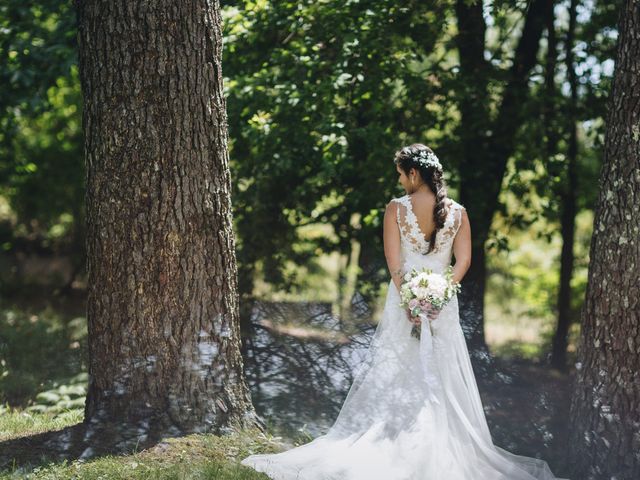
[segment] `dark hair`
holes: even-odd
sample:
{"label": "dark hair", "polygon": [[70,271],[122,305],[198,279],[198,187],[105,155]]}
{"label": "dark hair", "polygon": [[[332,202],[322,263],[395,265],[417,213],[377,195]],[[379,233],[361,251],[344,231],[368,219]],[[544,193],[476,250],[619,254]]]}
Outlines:
{"label": "dark hair", "polygon": [[417,170],[424,181],[434,193],[436,197],[434,209],[434,219],[436,226],[429,241],[429,248],[427,254],[434,248],[436,236],[438,231],[443,228],[447,214],[446,206],[447,190],[442,170],[432,165],[425,165],[417,161],[418,155],[422,152],[429,152],[434,153],[430,147],[420,143],[414,143],[399,150],[395,153],[394,162],[408,175],[412,167]]}

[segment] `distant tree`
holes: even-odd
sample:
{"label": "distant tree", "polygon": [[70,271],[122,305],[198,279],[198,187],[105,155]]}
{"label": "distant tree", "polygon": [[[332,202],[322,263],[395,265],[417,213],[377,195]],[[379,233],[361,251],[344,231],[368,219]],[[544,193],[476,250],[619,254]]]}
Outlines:
{"label": "distant tree", "polygon": [[[616,16],[612,12],[616,6],[607,4],[584,5],[580,0],[573,0],[553,9],[556,14],[548,16],[544,76],[531,76],[531,98],[522,108],[527,121],[519,133],[516,150],[502,190],[518,195],[518,209],[508,209],[506,205],[500,207],[501,221],[505,229],[525,230],[546,241],[562,240],[557,287],[540,308],[557,315],[557,326],[550,344],[552,365],[562,370],[566,370],[571,323],[579,323],[579,310],[584,298],[588,265],[588,244],[592,232],[577,229],[576,217],[595,208],[598,190],[594,188],[603,156],[604,118],[606,111],[606,99],[611,89],[612,69],[601,68],[615,56]],[[489,247],[493,252],[495,243],[504,239],[508,250],[507,237],[496,231]],[[591,16],[588,22],[580,22],[577,13],[586,8]]]}
{"label": "distant tree", "polygon": [[[575,36],[578,0],[570,0],[569,11],[569,23],[565,43],[565,59],[568,82],[570,90],[570,99],[566,115],[567,119],[568,141],[564,181],[560,183],[559,200],[561,207],[560,221],[562,240],[562,247],[560,259],[560,277],[557,304],[557,326],[553,336],[551,356],[551,365],[560,370],[566,370],[566,362],[569,330],[571,323],[571,282],[573,274],[574,261],[575,218],[577,211],[578,181],[577,168],[578,144],[577,114],[578,94],[578,82],[574,60],[573,50],[575,43]],[[553,164],[551,158],[555,152],[550,150],[549,166]],[[553,96],[549,94],[549,99],[553,101]]]}
{"label": "distant tree", "polygon": [[[491,229],[492,218],[499,207],[499,198],[508,161],[514,152],[518,130],[526,121],[523,106],[529,95],[528,78],[532,70],[538,63],[537,54],[544,29],[553,13],[554,0],[534,0],[526,3],[527,7],[523,14],[523,25],[508,69],[497,74],[491,61],[486,58],[487,46],[484,4],[480,1],[456,0],[455,5],[458,28],[458,33],[455,39],[460,58],[460,79],[466,87],[458,97],[461,119],[458,129],[461,144],[460,181],[460,201],[467,206],[473,229],[472,264],[463,280],[461,316],[464,330],[475,359],[486,359],[488,351],[484,335],[484,296],[486,285],[486,263],[485,248]],[[501,86],[501,93],[494,105],[495,95],[491,92],[497,77]],[[502,56],[501,48],[497,48],[496,55]]]}
{"label": "distant tree", "polygon": [[87,168],[87,214],[89,382],[85,411],[86,437],[97,444],[124,450],[162,436],[196,432],[224,433],[231,427],[257,421],[244,380],[239,331],[235,247],[232,225],[226,108],[221,67],[222,42],[219,2],[123,1],[107,3],[96,0],[78,1],[79,54],[84,106],[85,153]]}
{"label": "distant tree", "polygon": [[[394,151],[405,142],[424,141],[436,146],[425,132],[438,139],[438,152],[444,160],[448,157],[441,147],[452,117],[448,90],[441,84],[449,55],[441,48],[449,17],[447,3],[433,0],[403,4],[393,0],[376,1],[375,8],[368,2],[301,2],[282,0],[258,3],[250,1],[237,2],[238,8],[226,3],[225,75],[229,77],[228,90],[229,120],[232,142],[232,169],[238,190],[234,198],[238,233],[243,245],[239,251],[241,292],[252,293],[258,263],[265,280],[283,290],[300,284],[287,267],[290,263],[309,264],[322,253],[340,252],[346,260],[338,287],[346,303],[351,303],[348,275],[354,267],[360,270],[358,291],[364,293],[363,282],[372,281],[377,286],[388,279],[382,251],[382,216],[387,199],[401,194],[392,160]],[[315,223],[330,225],[335,234],[300,240],[298,227]],[[273,233],[268,236],[253,234],[266,229]],[[449,162],[450,174],[456,167]],[[353,248],[356,239],[361,248]]]}
{"label": "distant tree", "polygon": [[636,0],[627,0],[619,14],[619,34],[613,87],[608,112],[604,157],[590,250],[590,264],[585,304],[582,313],[581,341],[578,351],[578,369],[571,407],[570,460],[575,478],[589,480],[606,479],[630,480],[640,478],[640,382],[637,375],[640,370],[640,232],[640,13]]}
{"label": "distant tree", "polygon": [[[80,91],[77,66],[75,21],[72,2],[65,0],[40,0],[26,3],[19,0],[4,0],[0,9],[0,101],[0,193],[8,202],[15,217],[10,230],[0,224],[0,242],[4,250],[27,249],[32,245],[21,244],[41,242],[36,247],[54,248],[61,242],[70,251],[79,254],[76,261],[79,271],[83,269],[84,261],[82,254],[84,239],[83,225],[84,171],[82,167],[80,119]],[[65,228],[66,238],[50,234],[53,226],[62,224]]]}

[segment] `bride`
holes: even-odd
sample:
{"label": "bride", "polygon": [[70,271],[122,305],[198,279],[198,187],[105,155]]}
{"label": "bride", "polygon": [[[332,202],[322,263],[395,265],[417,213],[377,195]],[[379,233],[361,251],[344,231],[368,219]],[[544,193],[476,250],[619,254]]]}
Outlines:
{"label": "bride", "polygon": [[[240,462],[278,480],[557,480],[544,460],[513,454],[493,444],[460,323],[457,295],[439,311],[432,309],[426,316],[414,317],[400,305],[399,289],[405,273],[414,268],[427,267],[441,274],[449,265],[454,255],[453,280],[459,283],[470,266],[471,230],[465,207],[447,197],[442,166],[432,150],[423,144],[412,144],[396,152],[394,162],[406,195],[391,200],[386,207],[383,230],[384,252],[391,277],[382,316],[374,334],[364,362],[356,370],[352,384],[335,422],[328,432],[308,443],[280,453],[249,455]],[[413,324],[424,323],[420,338],[410,335]]]}

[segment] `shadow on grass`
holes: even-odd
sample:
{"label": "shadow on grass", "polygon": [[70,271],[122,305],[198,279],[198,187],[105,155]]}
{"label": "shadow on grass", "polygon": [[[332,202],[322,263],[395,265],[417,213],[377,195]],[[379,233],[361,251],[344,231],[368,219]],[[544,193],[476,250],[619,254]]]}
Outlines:
{"label": "shadow on grass", "polygon": [[[52,463],[59,463],[66,461],[93,459],[108,455],[126,455],[153,447],[163,441],[168,436],[159,432],[151,432],[144,440],[140,441],[140,437],[122,438],[122,432],[128,429],[123,424],[113,425],[106,425],[95,429],[82,422],[61,429],[17,437],[6,440],[0,442],[0,469],[28,471]],[[94,440],[87,440],[89,436]]]}
{"label": "shadow on grass", "polygon": [[[161,439],[150,439],[130,451],[99,449],[92,445],[92,459],[83,458],[82,452],[85,447],[82,436],[86,433],[82,422],[58,430],[25,436],[0,442],[0,451],[4,458],[0,475],[2,479],[25,478],[55,478],[59,480],[81,479],[85,480],[110,478],[131,480],[135,479],[212,478],[219,480],[253,480],[265,478],[262,474],[240,464],[240,460],[253,453],[276,453],[285,449],[279,438],[252,428],[238,430],[232,428],[223,435],[198,433],[178,436],[165,436]],[[7,457],[15,457],[13,462],[6,462]],[[63,444],[68,448],[60,449]]]}
{"label": "shadow on grass", "polygon": [[[0,442],[0,470],[19,470],[25,472],[52,462],[60,462],[65,459],[72,460],[79,458],[85,449],[82,440],[86,430],[83,422],[57,431],[50,431],[14,438]],[[54,448],[61,445],[66,445],[65,448]]]}

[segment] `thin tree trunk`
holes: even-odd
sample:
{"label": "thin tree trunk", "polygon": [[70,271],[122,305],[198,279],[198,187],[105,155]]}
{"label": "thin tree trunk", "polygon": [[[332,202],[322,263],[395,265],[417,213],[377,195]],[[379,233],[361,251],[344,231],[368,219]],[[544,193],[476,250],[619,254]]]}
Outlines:
{"label": "thin tree trunk", "polygon": [[[239,332],[235,243],[232,226],[226,111],[221,72],[222,35],[218,1],[144,2],[137,0],[107,2],[78,0],[79,62],[85,103],[83,120],[85,133],[88,279],[89,386],[85,410],[85,423],[89,428],[87,438],[125,450],[152,437],[197,432],[222,433],[256,420],[244,379]],[[99,428],[116,425],[105,434],[93,435]]]}
{"label": "thin tree trunk", "polygon": [[[342,272],[339,284],[339,316],[343,325],[352,321],[352,304],[358,283],[361,246],[356,234],[350,235],[350,245],[346,254],[344,267],[341,268]],[[354,230],[360,230],[360,213],[353,213],[351,216],[350,227]]]}
{"label": "thin tree trunk", "polygon": [[469,3],[464,0],[458,0],[455,5],[458,24],[458,34],[456,38],[456,45],[460,55],[460,74],[467,87],[459,102],[462,118],[461,125],[459,129],[463,154],[460,170],[461,182],[461,190],[460,201],[468,210],[472,225],[472,262],[462,282],[460,296],[462,327],[468,342],[470,353],[475,360],[477,355],[486,359],[490,358],[484,336],[484,297],[486,278],[485,244],[488,230],[481,230],[479,222],[486,211],[477,207],[480,193],[473,188],[474,182],[482,183],[480,172],[473,164],[481,165],[489,160],[486,156],[488,139],[488,134],[485,128],[489,114],[487,85],[489,80],[489,67],[484,57],[486,25],[484,20],[482,2]]}
{"label": "thin tree trunk", "polygon": [[455,3],[459,31],[455,41],[460,55],[460,73],[468,91],[461,95],[459,103],[462,119],[459,131],[463,152],[460,167],[460,201],[467,209],[471,221],[473,238],[471,267],[463,279],[461,296],[461,321],[474,359],[490,359],[484,336],[484,299],[486,280],[486,261],[484,249],[488,238],[508,160],[514,151],[515,137],[522,120],[522,106],[527,97],[528,91],[527,81],[529,73],[535,65],[539,44],[553,0],[533,0],[527,12],[523,29],[496,118],[492,121],[487,100],[490,96],[487,91],[489,68],[484,56],[486,27],[483,17],[483,2],[470,2],[459,0]]}
{"label": "thin tree trunk", "polygon": [[562,243],[557,325],[552,344],[551,365],[560,370],[566,371],[568,338],[568,334],[571,323],[571,280],[573,275],[574,257],[573,251],[575,235],[575,227],[577,184],[577,121],[576,117],[577,101],[577,78],[574,65],[573,52],[576,23],[576,12],[578,0],[571,0],[569,11],[569,25],[565,44],[566,50],[566,65],[571,93],[570,107],[567,116],[567,120],[569,135],[567,157],[567,166],[564,186],[561,196],[562,211],[561,216],[561,223]]}
{"label": "thin tree trunk", "polygon": [[585,303],[582,313],[581,341],[578,351],[578,367],[570,414],[571,422],[569,459],[574,478],[588,480],[605,479],[630,480],[640,478],[640,349],[640,190],[640,16],[637,1],[627,0],[622,8],[618,22],[618,41],[613,86],[609,104],[604,157],[590,249],[590,263]]}

